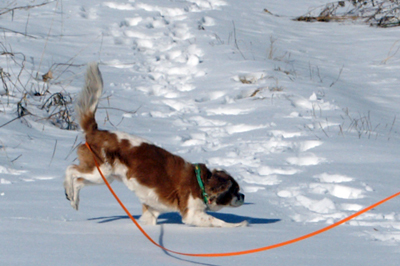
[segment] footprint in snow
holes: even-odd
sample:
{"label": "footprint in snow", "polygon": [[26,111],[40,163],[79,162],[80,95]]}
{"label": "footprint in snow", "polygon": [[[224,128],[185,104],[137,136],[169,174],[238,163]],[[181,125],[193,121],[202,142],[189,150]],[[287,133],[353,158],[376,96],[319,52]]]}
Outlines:
{"label": "footprint in snow", "polygon": [[[363,188],[357,188],[341,184],[344,183],[350,183],[354,181],[354,178],[343,175],[322,173],[313,177],[320,182],[317,183],[304,184],[294,187],[284,189],[277,192],[278,197],[290,202],[290,204],[301,207],[309,211],[308,213],[299,209],[292,217],[295,221],[302,222],[314,222],[325,221],[331,223],[335,220],[348,216],[348,212],[355,212],[361,210],[363,206],[352,201],[364,198],[366,193],[372,191],[372,188],[362,183]],[[345,200],[348,202],[339,203]],[[362,218],[366,218],[365,214]]]}
{"label": "footprint in snow", "polygon": [[313,166],[318,165],[321,163],[326,162],[326,159],[321,157],[319,157],[311,153],[309,153],[305,155],[301,155],[297,157],[290,157],[286,159],[287,162],[292,165],[301,166]]}
{"label": "footprint in snow", "polygon": [[122,3],[110,2],[106,2],[102,4],[109,8],[119,10],[124,10],[128,11],[131,10],[135,10],[135,7],[133,5],[125,3],[121,4]]}

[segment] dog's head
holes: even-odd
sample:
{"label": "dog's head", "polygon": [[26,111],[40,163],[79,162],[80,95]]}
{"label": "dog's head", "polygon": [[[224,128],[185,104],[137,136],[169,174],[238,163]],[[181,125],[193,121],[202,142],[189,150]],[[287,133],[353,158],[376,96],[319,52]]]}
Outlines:
{"label": "dog's head", "polygon": [[206,172],[204,182],[205,190],[208,195],[209,201],[208,208],[212,211],[217,211],[224,207],[238,207],[243,205],[245,196],[239,192],[240,188],[238,184],[233,177],[229,175],[226,171],[220,170],[213,170],[212,172],[205,167],[202,170],[205,168]]}

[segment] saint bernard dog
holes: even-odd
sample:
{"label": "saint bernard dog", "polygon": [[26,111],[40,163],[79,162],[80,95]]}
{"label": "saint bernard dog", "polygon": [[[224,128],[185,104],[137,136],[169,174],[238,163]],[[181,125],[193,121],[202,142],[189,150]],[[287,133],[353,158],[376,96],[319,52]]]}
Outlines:
{"label": "saint bernard dog", "polygon": [[84,86],[78,97],[76,105],[76,111],[87,142],[93,151],[93,155],[86,145],[82,143],[77,150],[79,165],[70,165],[66,170],[64,185],[66,196],[74,209],[78,210],[79,198],[79,192],[85,185],[105,184],[95,165],[93,157],[94,154],[106,179],[110,182],[116,179],[123,182],[130,190],[134,191],[142,204],[142,213],[140,221],[145,224],[155,225],[160,214],[166,212],[177,211],[181,214],[183,223],[194,226],[209,227],[232,227],[247,226],[247,220],[240,223],[229,223],[216,218],[206,213],[207,210],[217,211],[226,206],[238,207],[244,204],[244,195],[239,192],[240,188],[238,184],[227,172],[220,170],[211,171],[203,164],[191,164],[180,157],[152,144],[144,139],[121,132],[108,131],[99,129],[95,119],[95,114],[99,100],[103,90],[103,81],[97,63],[90,63],[87,68]]}

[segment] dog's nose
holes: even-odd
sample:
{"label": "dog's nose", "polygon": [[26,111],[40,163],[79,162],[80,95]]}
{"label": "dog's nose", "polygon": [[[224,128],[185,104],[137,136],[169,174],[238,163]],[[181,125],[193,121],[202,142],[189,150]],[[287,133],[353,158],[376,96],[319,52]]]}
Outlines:
{"label": "dog's nose", "polygon": [[230,205],[232,207],[238,207],[243,205],[244,203],[244,198],[245,198],[243,194],[239,193],[238,193],[236,197],[233,197],[231,202]]}

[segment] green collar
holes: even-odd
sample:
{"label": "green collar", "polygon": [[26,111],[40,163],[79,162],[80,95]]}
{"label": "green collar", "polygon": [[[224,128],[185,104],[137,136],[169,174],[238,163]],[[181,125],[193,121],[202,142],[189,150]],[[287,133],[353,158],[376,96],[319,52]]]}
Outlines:
{"label": "green collar", "polygon": [[205,191],[204,183],[203,182],[201,178],[201,170],[199,165],[197,164],[195,164],[195,171],[197,180],[202,192],[203,199],[206,205],[210,204],[209,203],[209,200],[208,195]]}

